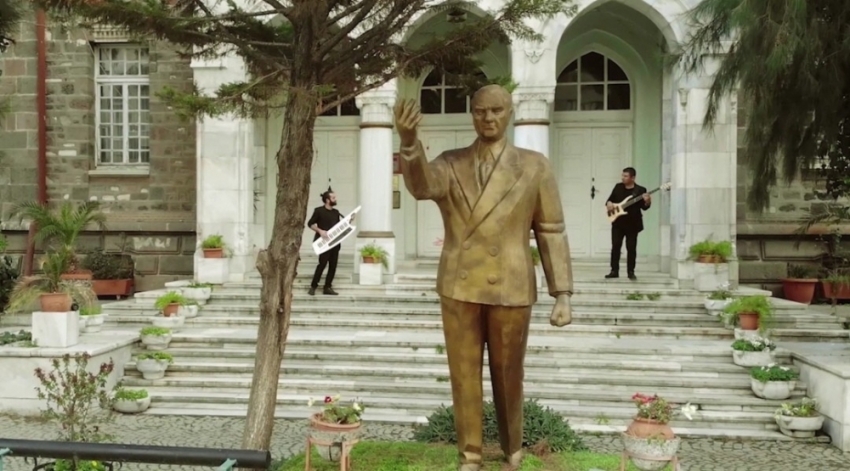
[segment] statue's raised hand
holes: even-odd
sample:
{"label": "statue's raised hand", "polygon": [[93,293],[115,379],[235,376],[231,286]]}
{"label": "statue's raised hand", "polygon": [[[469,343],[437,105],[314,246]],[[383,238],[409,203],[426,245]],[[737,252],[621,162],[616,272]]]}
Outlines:
{"label": "statue's raised hand", "polygon": [[412,147],[417,142],[417,128],[422,118],[419,107],[413,100],[399,100],[394,108],[395,126],[400,138],[402,147]]}

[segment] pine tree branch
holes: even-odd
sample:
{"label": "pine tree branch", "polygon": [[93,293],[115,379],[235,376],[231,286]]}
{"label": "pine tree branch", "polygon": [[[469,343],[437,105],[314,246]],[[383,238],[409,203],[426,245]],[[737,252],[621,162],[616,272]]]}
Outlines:
{"label": "pine tree branch", "polygon": [[[360,26],[370,13],[372,8],[376,5],[379,0],[364,0],[358,4],[360,8],[356,15],[341,28],[322,45],[317,54],[317,58],[324,58],[330,51],[338,46],[344,39],[348,39],[350,33]],[[376,28],[381,27],[381,25],[377,25]]]}

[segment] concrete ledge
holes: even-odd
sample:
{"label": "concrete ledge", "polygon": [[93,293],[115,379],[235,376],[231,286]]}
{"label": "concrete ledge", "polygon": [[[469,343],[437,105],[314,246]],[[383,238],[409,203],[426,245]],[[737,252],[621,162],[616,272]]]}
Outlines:
{"label": "concrete ledge", "polygon": [[850,451],[850,345],[832,344],[787,344],[786,347],[791,351],[793,364],[799,367],[802,381],[808,385],[808,396],[818,401],[818,410],[825,418],[823,430],[832,438],[832,443],[844,452]]}
{"label": "concrete ledge", "polygon": [[38,414],[45,404],[37,398],[36,388],[40,385],[34,373],[37,367],[50,371],[52,367],[51,363],[54,358],[60,358],[65,355],[74,355],[87,353],[92,357],[89,361],[89,370],[95,373],[101,364],[113,360],[115,367],[106,387],[111,389],[124,375],[124,365],[130,361],[132,347],[138,341],[138,333],[134,330],[122,329],[82,335],[78,344],[69,348],[54,348],[11,346],[0,346],[0,384],[4,385],[0,390],[0,412],[30,415]]}

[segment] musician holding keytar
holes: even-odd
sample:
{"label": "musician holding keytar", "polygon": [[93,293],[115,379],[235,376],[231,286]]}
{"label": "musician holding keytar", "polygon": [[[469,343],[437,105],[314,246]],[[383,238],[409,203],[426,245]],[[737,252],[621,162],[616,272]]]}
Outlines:
{"label": "musician holding keytar", "polygon": [[629,279],[636,280],[635,272],[637,253],[636,255],[638,234],[644,229],[642,215],[642,211],[648,210],[651,205],[651,196],[644,187],[635,183],[636,170],[630,166],[622,170],[621,182],[615,185],[605,204],[608,211],[608,215],[612,220],[612,245],[610,262],[612,271],[604,277],[610,279],[619,278],[619,265],[623,241],[625,238],[627,254],[627,271]]}
{"label": "musician holding keytar", "polygon": [[[315,232],[314,241],[320,238],[326,240],[330,239],[328,232],[343,219],[343,215],[336,209],[337,199],[330,185],[327,191],[321,194],[323,206],[317,207],[306,225]],[[324,295],[339,295],[333,290],[332,285],[338,262],[341,245],[337,245],[319,255],[319,262],[314,273],[308,295],[315,295],[322,275],[327,266],[328,271],[323,290]],[[354,214],[352,214],[350,223],[354,220]]]}

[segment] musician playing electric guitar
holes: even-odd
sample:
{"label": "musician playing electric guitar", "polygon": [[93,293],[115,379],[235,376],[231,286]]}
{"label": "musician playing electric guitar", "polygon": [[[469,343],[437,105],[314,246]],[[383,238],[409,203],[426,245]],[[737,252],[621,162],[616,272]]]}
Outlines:
{"label": "musician playing electric guitar", "polygon": [[627,271],[629,279],[636,280],[635,274],[637,239],[638,235],[643,229],[642,211],[648,210],[651,205],[651,197],[646,188],[635,183],[636,170],[631,167],[623,169],[621,176],[622,182],[615,185],[611,194],[605,204],[609,212],[615,209],[615,204],[619,204],[629,197],[640,198],[640,201],[625,208],[626,214],[614,220],[612,224],[611,272],[604,278],[611,279],[619,277],[619,265],[622,245],[625,238],[627,254]]}
{"label": "musician playing electric guitar", "polygon": [[[335,208],[337,204],[336,196],[329,186],[327,191],[321,194],[323,205],[314,209],[313,214],[306,225],[315,232],[314,241],[320,238],[329,239],[327,231],[334,227],[344,216]],[[319,263],[314,273],[308,294],[314,296],[325,267],[329,265],[328,271],[323,290],[324,295],[339,295],[332,288],[332,283],[336,272],[341,244],[319,255]],[[351,219],[353,223],[354,214]]]}

